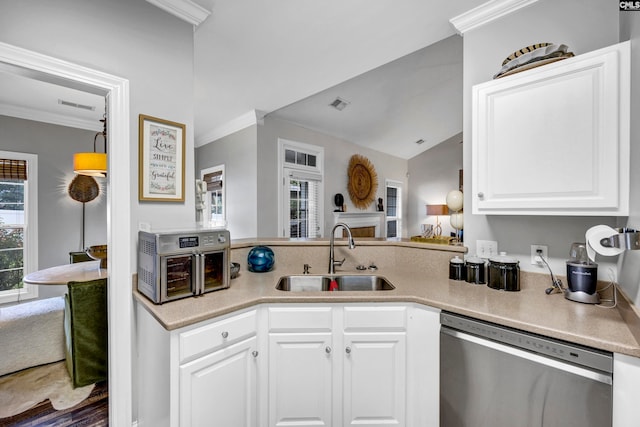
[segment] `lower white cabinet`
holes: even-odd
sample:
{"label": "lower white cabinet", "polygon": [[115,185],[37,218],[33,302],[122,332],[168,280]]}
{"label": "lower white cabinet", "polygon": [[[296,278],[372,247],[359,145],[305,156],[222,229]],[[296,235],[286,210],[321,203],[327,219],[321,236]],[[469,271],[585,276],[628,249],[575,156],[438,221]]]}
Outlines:
{"label": "lower white cabinet", "polygon": [[406,394],[407,360],[406,342],[407,338],[407,305],[387,305],[365,306],[343,305],[309,306],[273,306],[268,308],[269,314],[269,426],[300,426],[405,425],[407,406]]}
{"label": "lower white cabinet", "polygon": [[257,406],[256,369],[258,353],[257,348],[257,338],[253,337],[180,366],[180,426],[184,427],[197,426],[220,426],[251,427],[257,425]]}
{"label": "lower white cabinet", "polygon": [[390,303],[364,304],[266,304],[168,332],[139,304],[137,312],[137,391],[137,425],[159,427],[231,426],[235,427],[300,426],[400,426],[417,427],[438,425],[439,311],[415,304]]}

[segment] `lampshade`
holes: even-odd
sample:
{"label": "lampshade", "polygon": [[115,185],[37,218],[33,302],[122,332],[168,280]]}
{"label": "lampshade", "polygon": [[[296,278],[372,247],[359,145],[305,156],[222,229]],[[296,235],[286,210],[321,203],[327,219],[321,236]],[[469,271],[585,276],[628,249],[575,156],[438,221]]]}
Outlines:
{"label": "lampshade", "polygon": [[447,205],[441,204],[437,205],[426,205],[426,214],[429,216],[436,215],[434,216],[444,215],[448,215],[449,211]]}
{"label": "lampshade", "polygon": [[74,154],[74,171],[76,174],[92,176],[105,177],[107,170],[107,153],[83,152]]}

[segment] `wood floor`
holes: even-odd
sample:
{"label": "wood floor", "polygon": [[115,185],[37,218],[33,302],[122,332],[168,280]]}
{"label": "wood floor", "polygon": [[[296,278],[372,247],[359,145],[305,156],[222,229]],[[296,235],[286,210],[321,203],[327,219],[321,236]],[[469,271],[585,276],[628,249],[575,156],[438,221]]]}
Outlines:
{"label": "wood floor", "polygon": [[75,406],[66,410],[56,411],[48,400],[43,401],[34,407],[20,414],[6,418],[0,418],[0,427],[72,427],[105,427],[109,425],[108,418],[108,387],[106,382],[102,382],[97,384],[87,399]]}

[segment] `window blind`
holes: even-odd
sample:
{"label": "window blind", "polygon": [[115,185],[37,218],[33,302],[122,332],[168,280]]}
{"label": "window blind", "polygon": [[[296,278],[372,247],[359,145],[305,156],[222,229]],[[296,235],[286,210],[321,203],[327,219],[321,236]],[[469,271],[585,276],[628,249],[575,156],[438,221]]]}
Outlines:
{"label": "window blind", "polygon": [[222,171],[218,171],[211,173],[203,175],[203,179],[206,183],[207,187],[207,191],[213,191],[222,189],[223,185],[222,176]]}
{"label": "window blind", "polygon": [[12,179],[27,180],[27,163],[25,160],[5,159],[0,159],[0,179]]}

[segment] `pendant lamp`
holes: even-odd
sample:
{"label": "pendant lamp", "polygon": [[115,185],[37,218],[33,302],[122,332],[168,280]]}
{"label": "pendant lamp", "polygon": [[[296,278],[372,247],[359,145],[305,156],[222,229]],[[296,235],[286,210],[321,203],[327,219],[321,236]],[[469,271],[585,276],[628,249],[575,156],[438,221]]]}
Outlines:
{"label": "pendant lamp", "polygon": [[[94,137],[94,152],[82,152],[74,154],[74,172],[77,174],[98,177],[106,177],[107,169],[107,130],[106,132],[107,124],[106,113],[104,118],[100,120],[103,124],[103,131],[97,133]],[[100,153],[96,152],[96,143],[99,135],[103,136],[104,146],[104,153]]]}

